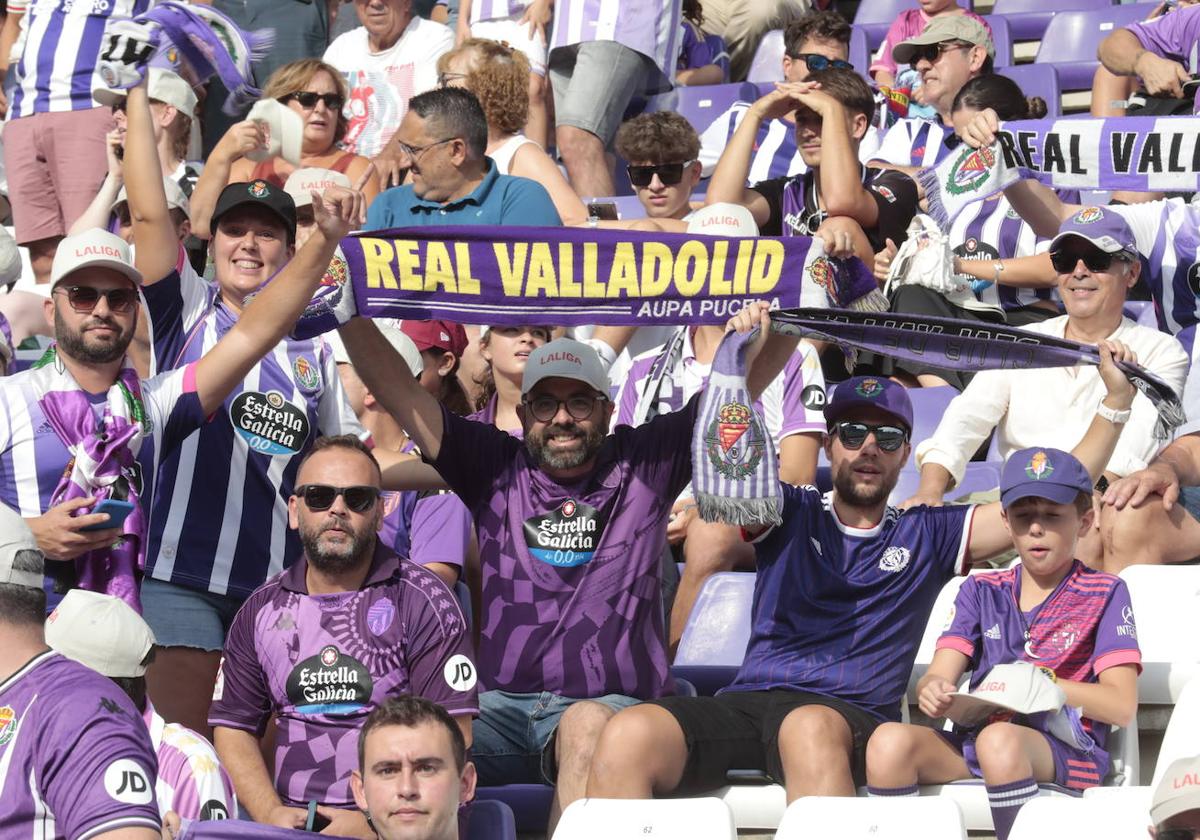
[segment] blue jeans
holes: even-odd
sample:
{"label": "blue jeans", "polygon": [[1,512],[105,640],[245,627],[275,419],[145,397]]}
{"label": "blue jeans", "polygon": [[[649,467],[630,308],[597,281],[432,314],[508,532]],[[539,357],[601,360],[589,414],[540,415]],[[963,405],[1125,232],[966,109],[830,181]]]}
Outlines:
{"label": "blue jeans", "polygon": [[221,652],[229,628],[244,599],[212,593],[148,577],[142,580],[141,591],[143,617],[154,634],[158,646],[165,647],[190,647],[212,652]]}
{"label": "blue jeans", "polygon": [[[479,695],[480,715],[473,723],[471,755],[476,766],[480,785],[500,785],[518,783],[541,783],[554,785],[557,773],[554,757],[554,737],[562,716],[569,707],[581,700],[563,697],[547,692],[521,694],[492,689]],[[617,711],[641,702],[636,698],[615,694],[588,699]]]}

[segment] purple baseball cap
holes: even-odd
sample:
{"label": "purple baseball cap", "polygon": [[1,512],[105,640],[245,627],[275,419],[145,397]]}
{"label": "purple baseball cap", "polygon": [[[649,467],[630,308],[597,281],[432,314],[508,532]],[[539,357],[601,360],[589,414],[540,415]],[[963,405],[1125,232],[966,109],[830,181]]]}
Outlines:
{"label": "purple baseball cap", "polygon": [[1058,449],[1034,447],[1020,450],[1013,453],[1006,462],[1002,473],[1000,490],[1002,506],[1006,509],[1017,500],[1028,497],[1043,498],[1059,504],[1066,504],[1074,501],[1080,493],[1092,494],[1093,483],[1086,469],[1073,455]]}
{"label": "purple baseball cap", "polygon": [[1124,217],[1109,208],[1090,206],[1084,207],[1060,225],[1059,231],[1050,244],[1050,251],[1054,251],[1061,241],[1068,237],[1075,236],[1084,239],[1107,253],[1127,252],[1135,258],[1138,252],[1134,234]]}
{"label": "purple baseball cap", "polygon": [[851,378],[837,385],[830,400],[826,404],[824,411],[827,424],[831,424],[843,418],[846,414],[859,408],[875,408],[887,413],[902,424],[910,432],[913,427],[913,411],[910,399],[905,388],[889,379],[882,377],[867,376]]}

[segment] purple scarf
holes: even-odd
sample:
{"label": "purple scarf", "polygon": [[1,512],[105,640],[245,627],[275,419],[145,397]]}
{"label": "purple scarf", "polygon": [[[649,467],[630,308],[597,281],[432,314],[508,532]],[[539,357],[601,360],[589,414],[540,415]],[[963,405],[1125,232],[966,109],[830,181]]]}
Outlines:
{"label": "purple scarf", "polygon": [[[124,366],[106,396],[103,417],[97,425],[92,403],[59,359],[53,345],[31,369],[38,404],[58,438],[73,455],[50,499],[50,506],[89,496],[127,500],[135,507],[123,523],[124,535],[111,549],[92,551],[75,559],[79,587],[119,597],[141,612],[136,574],[145,564],[146,519],[139,503],[136,455],[147,432],[140,381],[133,367]],[[79,508],[78,515],[89,513],[91,508]]]}

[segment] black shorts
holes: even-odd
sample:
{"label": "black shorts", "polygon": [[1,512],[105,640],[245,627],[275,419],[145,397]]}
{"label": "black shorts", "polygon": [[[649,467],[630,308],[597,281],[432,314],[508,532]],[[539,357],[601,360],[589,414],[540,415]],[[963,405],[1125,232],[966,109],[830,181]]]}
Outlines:
{"label": "black shorts", "polygon": [[867,742],[880,721],[859,707],[834,698],[809,692],[778,689],[765,691],[730,691],[714,697],[666,697],[651,701],[673,714],[683,732],[688,750],[687,762],[677,794],[691,795],[725,785],[729,770],[765,770],[774,781],[784,784],[783,772],[778,745],[778,734],[783,721],[791,711],[804,706],[819,705],[831,708],[845,719],[851,731],[853,744],[851,767],[856,786],[865,784],[865,751]]}

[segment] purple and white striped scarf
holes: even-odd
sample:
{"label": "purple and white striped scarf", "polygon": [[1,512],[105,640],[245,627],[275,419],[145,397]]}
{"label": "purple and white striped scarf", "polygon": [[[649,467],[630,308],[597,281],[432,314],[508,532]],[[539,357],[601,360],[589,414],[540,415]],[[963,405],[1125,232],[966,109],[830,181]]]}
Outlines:
{"label": "purple and white striped scarf", "polygon": [[[73,455],[50,499],[50,506],[89,496],[126,500],[135,506],[123,523],[124,537],[110,549],[90,552],[75,559],[79,587],[117,596],[141,612],[136,573],[145,565],[146,521],[138,498],[139,484],[136,456],[148,431],[137,372],[126,363],[107,394],[102,419],[97,424],[91,400],[59,359],[56,346],[52,346],[30,370],[39,406],[59,439]],[[91,508],[79,508],[77,516],[91,512]]]}
{"label": "purple and white striped scarf", "polygon": [[782,504],[774,445],[754,407],[746,382],[746,353],[751,341],[759,334],[757,330],[750,333],[728,332],[718,348],[701,401],[692,444],[694,494],[701,519],[742,526],[780,524]]}

